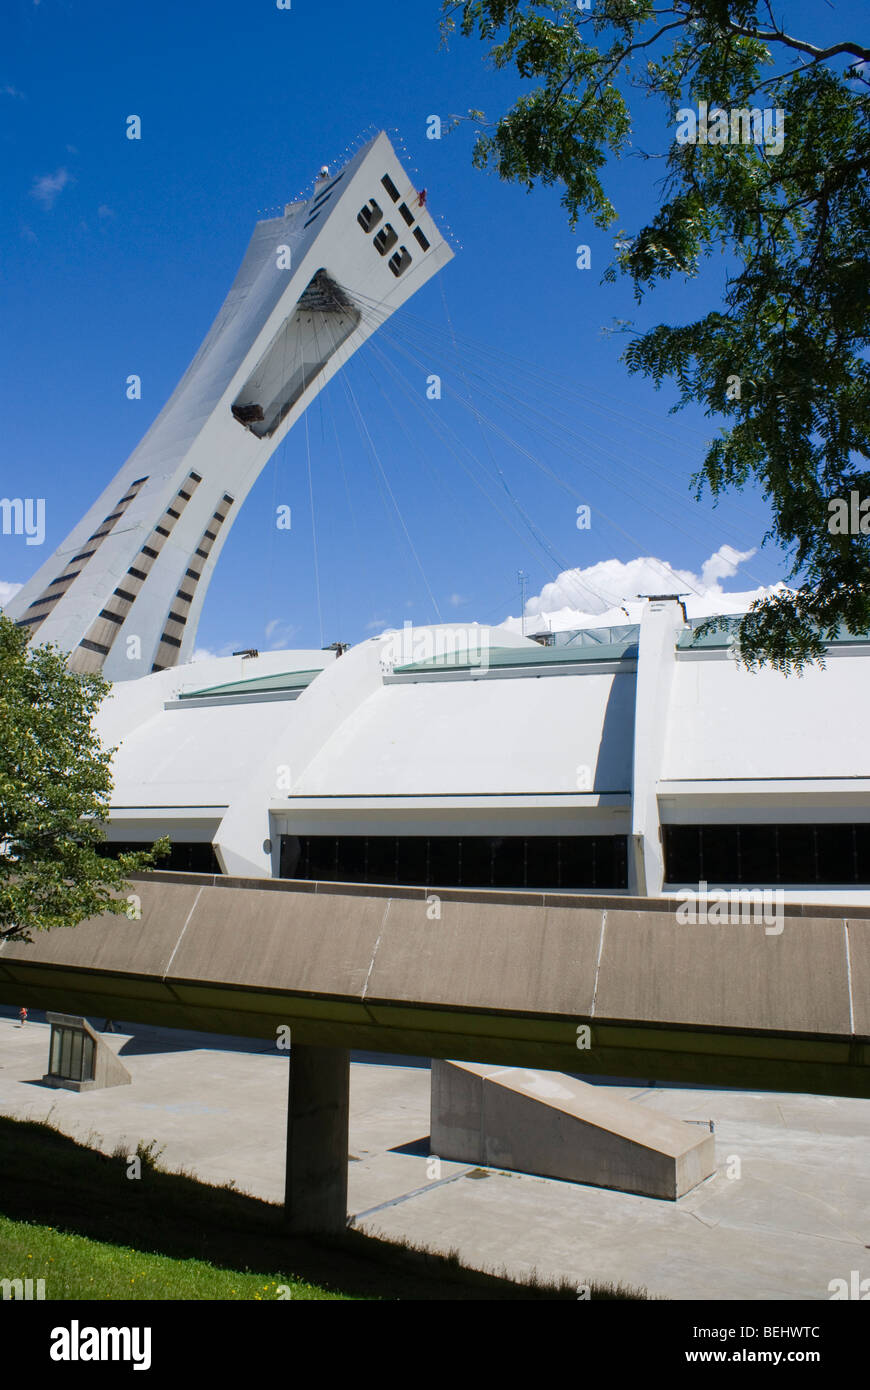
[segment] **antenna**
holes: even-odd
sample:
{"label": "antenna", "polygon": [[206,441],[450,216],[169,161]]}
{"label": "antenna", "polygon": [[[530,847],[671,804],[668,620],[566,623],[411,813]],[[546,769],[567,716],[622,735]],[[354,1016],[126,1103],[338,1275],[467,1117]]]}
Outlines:
{"label": "antenna", "polygon": [[525,637],[525,625],[526,587],[529,576],[522,570],[517,570],[517,579],[519,587],[521,603],[521,633]]}

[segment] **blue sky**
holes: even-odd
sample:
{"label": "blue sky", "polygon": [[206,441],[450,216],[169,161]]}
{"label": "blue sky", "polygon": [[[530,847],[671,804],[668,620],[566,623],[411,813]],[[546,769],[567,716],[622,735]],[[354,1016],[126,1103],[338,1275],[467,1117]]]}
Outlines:
{"label": "blue sky", "polygon": [[[723,265],[713,264],[698,284],[667,284],[636,307],[628,283],[601,286],[613,236],[585,225],[571,232],[555,189],[526,192],[472,169],[470,126],[428,141],[427,118],[480,108],[494,115],[516,96],[519,79],[487,70],[481,44],[454,38],[447,53],[439,47],[438,3],[370,5],[294,0],[289,12],[266,0],[199,5],[13,0],[0,20],[0,107],[4,436],[0,493],[46,498],[46,545],[28,548],[22,536],[0,536],[0,586],[27,580],[119,468],[173,390],[226,294],[257,217],[308,190],[321,163],[339,164],[369,126],[397,130],[434,215],[450,233],[457,256],[329,386],[309,413],[319,600],[303,425],[297,427],[272,458],[235,523],[206,600],[198,642],[211,650],[356,641],[385,626],[436,620],[496,622],[519,609],[517,570],[525,570],[530,597],[566,568],[597,569],[582,582],[548,591],[586,608],[590,582],[619,599],[646,576],[619,566],[649,555],[697,575],[723,544],[745,553],[758,546],[769,521],[761,499],[745,492],[713,508],[693,503],[688,481],[717,425],[698,412],[667,413],[676,393],[629,376],[619,360],[626,339],[601,333],[617,317],[644,325],[693,317],[723,282]],[[653,204],[653,165],[633,157],[614,167],[607,186],[629,231]],[[788,26],[813,38],[857,35],[863,7],[789,2]],[[725,587],[748,590],[783,577],[783,558],[770,546],[746,560]],[[661,108],[649,103],[640,110],[634,136],[638,150],[661,151],[672,136]],[[348,402],[358,400],[378,454],[373,460]],[[275,530],[275,502],[292,506],[292,531]],[[128,402],[123,384],[131,372],[142,377],[143,399]],[[426,401],[426,375],[444,378],[442,401]],[[124,138],[130,113],[142,117],[142,141]],[[576,247],[591,246],[592,270],[577,270]],[[578,531],[576,507],[591,507],[591,527]],[[657,588],[675,587],[659,569]]]}

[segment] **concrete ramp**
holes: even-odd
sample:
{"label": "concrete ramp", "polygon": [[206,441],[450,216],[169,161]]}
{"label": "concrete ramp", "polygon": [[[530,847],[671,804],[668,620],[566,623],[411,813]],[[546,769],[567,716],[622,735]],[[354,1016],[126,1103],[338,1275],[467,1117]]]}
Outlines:
{"label": "concrete ramp", "polygon": [[714,1138],[700,1127],[656,1113],[636,1103],[609,1096],[605,1090],[560,1073],[432,1059],[430,1150],[441,1159],[492,1166],[675,1201],[715,1171]]}

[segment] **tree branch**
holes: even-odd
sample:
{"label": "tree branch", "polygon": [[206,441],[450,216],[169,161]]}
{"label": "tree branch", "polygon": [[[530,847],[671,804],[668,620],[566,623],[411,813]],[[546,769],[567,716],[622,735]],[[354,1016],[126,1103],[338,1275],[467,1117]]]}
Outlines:
{"label": "tree branch", "polygon": [[728,27],[731,32],[740,36],[756,39],[766,42],[778,42],[796,50],[809,54],[815,62],[823,61],[843,53],[848,53],[862,60],[870,60],[870,49],[854,42],[845,41],[822,50],[811,43],[787,35],[784,31],[774,28],[770,32],[739,25],[729,19]]}

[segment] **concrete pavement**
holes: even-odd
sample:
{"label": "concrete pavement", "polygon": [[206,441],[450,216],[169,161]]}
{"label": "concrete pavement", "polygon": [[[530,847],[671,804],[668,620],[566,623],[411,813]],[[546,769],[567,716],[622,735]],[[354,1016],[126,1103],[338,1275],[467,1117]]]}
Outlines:
{"label": "concrete pavement", "polygon": [[[429,1070],[426,1060],[355,1053],[351,1067],[349,1209],[360,1228],[444,1252],[456,1249],[465,1263],[482,1268],[568,1279],[577,1285],[602,1280],[643,1287],[659,1297],[717,1300],[826,1299],[832,1278],[870,1277],[870,1198],[867,1181],[870,1152],[870,1101],[851,1098],[608,1084],[610,1094],[683,1120],[714,1121],[718,1173],[675,1203],[435,1160],[428,1154]],[[49,1028],[33,1020],[20,1029],[8,1008],[0,1016],[0,1113],[25,1118],[50,1117],[63,1132],[109,1152],[152,1140],[163,1149],[161,1164],[219,1184],[233,1180],[239,1189],[274,1202],[283,1200],[288,1059],[271,1044],[136,1026],[135,1033],[104,1034],[132,1073],[133,1085],[81,1094],[44,1087]]]}

